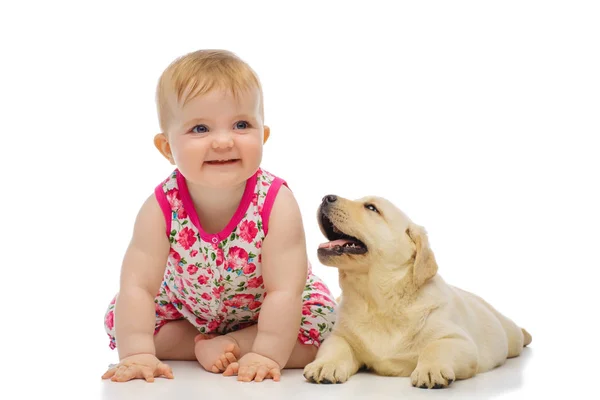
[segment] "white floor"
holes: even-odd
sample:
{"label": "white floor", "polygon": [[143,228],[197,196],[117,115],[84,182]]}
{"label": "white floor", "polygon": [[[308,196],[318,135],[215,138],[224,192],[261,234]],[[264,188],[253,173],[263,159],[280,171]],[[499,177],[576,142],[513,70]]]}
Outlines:
{"label": "white floor", "polygon": [[[178,399],[231,399],[320,399],[355,399],[371,397],[375,399],[413,399],[429,398],[460,399],[523,398],[541,394],[534,386],[541,382],[532,378],[538,374],[530,374],[534,349],[527,349],[520,358],[510,360],[502,367],[469,380],[455,382],[449,389],[439,390],[426,390],[411,387],[409,378],[381,377],[366,373],[360,373],[351,378],[347,383],[335,385],[315,385],[305,381],[300,370],[286,370],[280,382],[267,381],[260,383],[242,383],[233,378],[208,373],[202,370],[195,362],[172,362],[175,380],[160,379],[151,384],[140,381],[133,381],[125,383],[114,383],[106,380],[99,383],[100,399],[109,400],[131,399],[138,398],[146,400],[160,399],[165,400],[166,396]],[[84,396],[88,400],[93,389]]]}
{"label": "white floor", "polygon": [[[468,380],[454,382],[449,389],[429,390],[411,387],[409,378],[382,377],[360,372],[346,383],[335,385],[317,385],[306,382],[300,370],[284,370],[281,382],[241,383],[234,378],[205,372],[196,362],[169,362],[174,369],[175,380],[161,378],[150,384],[140,380],[118,383],[100,379],[109,364],[119,360],[116,352],[94,344],[105,338],[96,330],[88,335],[84,330],[67,335],[54,336],[50,330],[47,338],[22,332],[17,339],[22,339],[22,344],[5,346],[3,361],[0,365],[0,397],[8,399],[47,398],[98,400],[166,400],[171,399],[194,400],[301,399],[305,400],[356,399],[372,398],[376,400],[395,399],[543,399],[559,396],[562,400],[597,399],[597,361],[600,357],[596,345],[596,330],[579,325],[555,323],[545,327],[533,323],[534,341],[518,358],[510,359],[501,367]],[[37,350],[26,356],[21,350],[28,348]]]}

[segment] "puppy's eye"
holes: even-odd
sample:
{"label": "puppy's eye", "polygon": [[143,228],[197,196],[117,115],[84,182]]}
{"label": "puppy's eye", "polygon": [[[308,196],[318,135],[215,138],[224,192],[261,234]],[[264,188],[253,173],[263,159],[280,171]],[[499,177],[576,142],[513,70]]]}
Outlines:
{"label": "puppy's eye", "polygon": [[371,204],[365,204],[365,208],[371,211],[373,211],[377,213],[379,213],[378,209],[373,205]]}

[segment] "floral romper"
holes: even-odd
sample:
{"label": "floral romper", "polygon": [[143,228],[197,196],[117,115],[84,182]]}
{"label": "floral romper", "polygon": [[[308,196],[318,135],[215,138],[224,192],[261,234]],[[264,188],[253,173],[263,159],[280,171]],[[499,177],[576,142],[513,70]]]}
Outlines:
{"label": "floral romper", "polygon": [[[184,178],[177,168],[155,190],[155,195],[165,217],[167,227],[166,234],[170,241],[171,246],[161,287],[155,298],[156,321],[154,334],[169,321],[186,319],[202,333],[226,333],[244,328],[257,322],[262,303],[266,295],[261,269],[261,248],[268,231],[269,216],[276,196],[281,186],[287,183],[261,168],[247,182],[240,205],[227,226],[217,234],[204,233],[194,207]],[[298,338],[301,343],[319,346],[332,329],[336,319],[335,301],[326,285],[313,274],[309,263],[305,289],[302,296],[303,301],[302,314]],[[104,320],[105,329],[110,339],[110,348],[115,349],[114,312],[116,295],[109,304]]]}

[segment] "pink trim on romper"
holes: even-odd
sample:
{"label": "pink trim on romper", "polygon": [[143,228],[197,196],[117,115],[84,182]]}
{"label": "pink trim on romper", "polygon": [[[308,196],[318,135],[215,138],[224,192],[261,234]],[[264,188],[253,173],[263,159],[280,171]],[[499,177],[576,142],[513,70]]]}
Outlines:
{"label": "pink trim on romper", "polygon": [[162,188],[162,183],[155,188],[155,196],[161,208],[165,218],[166,228],[166,234],[168,238],[170,236],[172,217],[172,208],[168,201],[164,192]]}
{"label": "pink trim on romper", "polygon": [[212,243],[217,243],[229,237],[234,228],[241,222],[252,200],[255,189],[259,170],[247,180],[244,192],[238,208],[226,227],[221,231],[215,234],[209,234],[205,232],[201,225],[188,189],[185,179],[178,169],[176,173],[177,184],[184,208],[188,214],[190,219],[199,232],[200,236],[204,241]]}
{"label": "pink trim on romper", "polygon": [[263,228],[265,236],[267,235],[268,231],[268,225],[271,211],[274,204],[275,199],[282,185],[288,186],[286,182],[279,177],[275,177],[271,184],[264,202],[263,207],[261,213],[261,218],[263,222]]}

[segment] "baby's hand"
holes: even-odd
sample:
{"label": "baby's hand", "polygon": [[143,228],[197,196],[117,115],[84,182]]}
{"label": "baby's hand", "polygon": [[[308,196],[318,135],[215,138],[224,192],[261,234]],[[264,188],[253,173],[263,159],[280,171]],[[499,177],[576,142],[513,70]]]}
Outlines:
{"label": "baby's hand", "polygon": [[239,381],[249,382],[253,380],[260,382],[266,379],[272,379],[275,381],[279,381],[281,376],[280,367],[278,363],[268,358],[255,353],[247,353],[237,362],[231,363],[223,373],[224,376],[231,376],[237,374]]}
{"label": "baby's hand", "polygon": [[106,379],[111,378],[112,381],[119,382],[125,382],[134,379],[144,379],[148,382],[153,382],[155,377],[163,375],[167,378],[172,379],[173,375],[171,367],[163,363],[152,354],[137,354],[125,358],[117,365],[107,370],[101,378]]}

